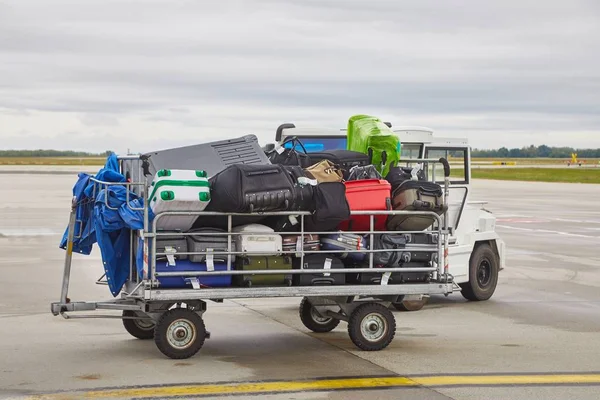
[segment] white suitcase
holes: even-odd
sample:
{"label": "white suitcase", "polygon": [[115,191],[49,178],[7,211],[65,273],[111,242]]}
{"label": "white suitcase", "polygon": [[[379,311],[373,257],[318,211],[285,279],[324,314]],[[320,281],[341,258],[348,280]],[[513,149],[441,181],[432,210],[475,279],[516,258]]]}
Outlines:
{"label": "white suitcase", "polygon": [[[210,184],[205,171],[185,170],[170,170],[164,169],[157,172],[150,187],[150,207],[155,214],[166,211],[188,211],[192,212],[204,210],[210,201]],[[171,215],[165,215],[160,217],[157,223],[157,228],[165,230],[179,230],[185,232],[191,229],[198,215],[181,216]]]}
{"label": "white suitcase", "polygon": [[236,251],[247,252],[249,257],[256,256],[274,256],[282,254],[282,236],[275,233],[273,229],[264,225],[258,224],[248,224],[232,228],[232,232],[241,233],[233,236],[236,244]]}

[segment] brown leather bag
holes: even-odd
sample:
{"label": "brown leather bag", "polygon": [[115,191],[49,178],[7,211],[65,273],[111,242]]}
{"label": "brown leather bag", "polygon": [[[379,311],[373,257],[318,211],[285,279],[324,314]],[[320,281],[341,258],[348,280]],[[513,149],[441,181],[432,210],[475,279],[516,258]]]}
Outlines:
{"label": "brown leather bag", "polygon": [[343,182],[343,173],[341,169],[330,161],[325,159],[312,165],[305,169],[305,171],[310,178],[317,180],[318,183],[329,182]]}

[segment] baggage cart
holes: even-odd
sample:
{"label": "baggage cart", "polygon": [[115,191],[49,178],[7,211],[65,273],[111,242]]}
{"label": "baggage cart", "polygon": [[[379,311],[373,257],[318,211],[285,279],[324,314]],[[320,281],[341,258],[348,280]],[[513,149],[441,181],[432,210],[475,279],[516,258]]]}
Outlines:
{"label": "baggage cart", "polygon": [[[77,204],[73,200],[70,215],[61,295],[59,301],[51,304],[51,313],[66,318],[119,318],[130,335],[140,339],[154,339],[156,346],[166,356],[177,360],[193,357],[210,337],[202,318],[210,302],[221,302],[227,299],[301,297],[299,312],[302,323],[311,331],[324,333],[334,330],[342,320],[347,323],[349,338],[359,348],[366,351],[377,351],[386,348],[395,337],[396,325],[390,306],[402,299],[416,299],[434,294],[445,295],[460,290],[448,272],[448,233],[443,216],[428,212],[382,210],[376,211],[353,211],[352,215],[359,215],[369,219],[371,229],[350,233],[365,235],[372,241],[375,233],[395,233],[390,231],[374,231],[375,218],[380,215],[417,214],[428,214],[437,222],[426,232],[439,238],[428,244],[411,243],[401,250],[364,250],[309,250],[302,246],[282,252],[300,258],[296,265],[305,265],[304,258],[311,254],[362,252],[367,254],[368,261],[361,268],[279,269],[251,270],[252,275],[297,275],[377,273],[382,275],[381,284],[369,285],[347,284],[337,285],[250,287],[209,287],[201,284],[199,277],[209,277],[247,275],[249,270],[235,270],[234,258],[253,255],[234,248],[235,235],[265,232],[236,232],[232,224],[234,217],[248,214],[226,213],[203,211],[168,211],[156,214],[150,223],[147,200],[142,207],[134,208],[127,198],[127,206],[144,214],[144,230],[131,232],[129,277],[118,296],[106,301],[73,301],[68,296],[70,274],[72,266],[73,241],[79,234],[74,230],[78,222],[76,215]],[[157,230],[157,221],[165,216],[204,215],[226,217],[228,227],[225,231],[196,230],[178,234],[182,236],[201,235],[227,237],[227,248],[197,252],[191,246],[180,256],[204,256],[206,263],[211,263],[213,258],[226,261],[226,267],[187,271],[178,268],[169,272],[157,271],[157,258],[171,257],[173,253],[157,251],[157,239],[168,234]],[[399,268],[373,268],[373,254],[378,251],[409,251],[430,252],[435,255],[430,265],[403,269],[404,272],[428,272],[432,276],[428,282],[388,284],[388,277]],[[305,235],[327,235],[333,232],[309,232],[304,229],[304,219],[311,213],[295,211],[257,213],[254,215],[266,217],[293,215],[301,225],[298,234],[302,244]],[[134,186],[143,186],[143,193],[148,193],[148,181],[112,183],[92,179],[98,190],[114,185],[123,185],[133,191]],[[190,285],[177,288],[161,285],[161,279],[175,277],[185,280]],[[140,276],[136,267],[138,238],[142,240],[143,272]],[[130,166],[133,161],[139,161],[139,156],[120,157]],[[120,314],[99,314],[98,310],[116,311]],[[448,192],[448,183],[446,178],[446,197]],[[419,234],[424,232],[401,232]]]}

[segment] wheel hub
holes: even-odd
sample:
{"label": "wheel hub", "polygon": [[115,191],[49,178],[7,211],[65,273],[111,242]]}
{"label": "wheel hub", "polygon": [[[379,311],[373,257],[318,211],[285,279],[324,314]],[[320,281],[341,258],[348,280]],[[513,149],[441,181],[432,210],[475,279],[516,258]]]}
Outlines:
{"label": "wheel hub", "polygon": [[193,324],[189,321],[180,319],[173,322],[169,327],[167,331],[167,339],[170,345],[175,348],[180,349],[184,349],[190,346],[194,342],[196,335],[196,330]]}
{"label": "wheel hub", "polygon": [[361,332],[364,338],[369,341],[374,342],[378,341],[386,334],[388,329],[386,320],[384,319],[382,315],[375,313],[371,313],[364,317],[361,324]]}
{"label": "wheel hub", "polygon": [[314,321],[320,324],[325,324],[329,323],[332,319],[333,318],[323,317],[320,315],[319,314],[314,307],[312,308],[311,309],[311,316]]}
{"label": "wheel hub", "polygon": [[477,278],[478,284],[482,287],[488,286],[491,281],[491,275],[492,277],[491,268],[492,270],[491,265],[489,261],[487,260],[482,260],[480,264],[479,265],[477,272]]}

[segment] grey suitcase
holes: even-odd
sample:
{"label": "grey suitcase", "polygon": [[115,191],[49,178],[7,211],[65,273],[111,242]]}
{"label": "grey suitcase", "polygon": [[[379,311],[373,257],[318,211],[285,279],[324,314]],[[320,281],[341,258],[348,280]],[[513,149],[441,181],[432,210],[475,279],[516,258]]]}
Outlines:
{"label": "grey suitcase", "polygon": [[[207,249],[212,249],[213,252],[226,253],[228,246],[228,235],[209,235],[212,233],[217,233],[222,234],[226,232],[225,230],[210,228],[199,228],[190,230],[188,233],[194,233],[198,235],[191,235],[187,236],[187,240],[189,252],[207,252]],[[190,261],[195,262],[206,262],[206,255],[200,254],[195,255],[190,255]],[[223,262],[227,262],[227,254],[214,254],[213,259]],[[231,235],[231,251],[235,252],[236,248],[235,235]],[[231,261],[235,262],[235,255],[232,255]]]}
{"label": "grey suitcase", "polygon": [[[177,254],[180,253],[184,253],[188,252],[186,237],[177,232],[164,232],[158,231],[159,234],[164,233],[165,235],[156,236],[156,249],[155,253],[172,253],[174,257],[175,262],[178,260],[186,260],[189,256]],[[168,255],[163,255],[161,256],[157,256],[157,261],[168,261]]]}
{"label": "grey suitcase", "polygon": [[[247,135],[240,137],[226,140],[209,142],[195,145],[149,152],[141,155],[141,170],[149,184],[156,172],[162,169],[176,169],[205,170],[210,178],[223,170],[227,167],[234,164],[270,164],[269,160],[259,144],[256,135]],[[123,174],[134,182],[140,182],[140,162],[127,160],[122,163]],[[141,194],[140,187],[133,191]]]}

